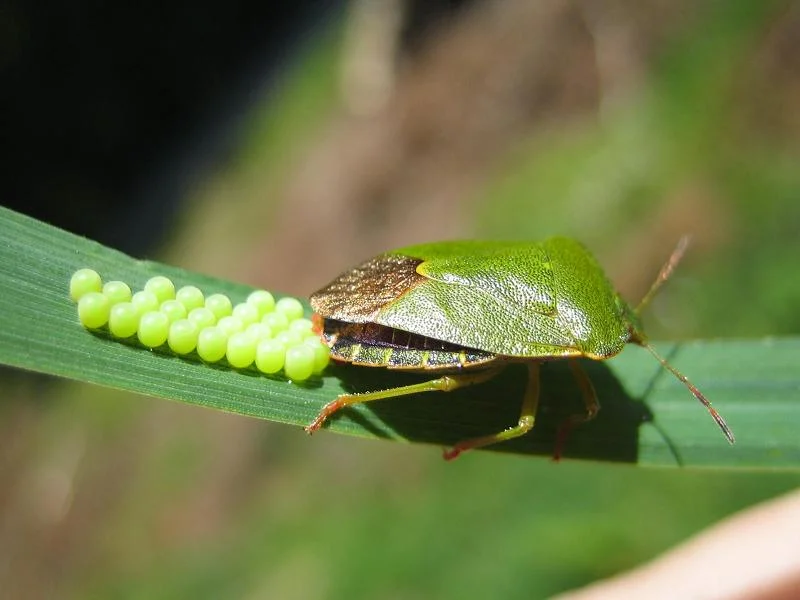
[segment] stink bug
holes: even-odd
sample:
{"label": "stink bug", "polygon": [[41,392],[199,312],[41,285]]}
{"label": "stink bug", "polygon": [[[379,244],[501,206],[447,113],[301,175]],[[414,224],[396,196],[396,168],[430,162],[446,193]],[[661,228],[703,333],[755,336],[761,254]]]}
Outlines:
{"label": "stink bug", "polygon": [[528,382],[518,423],[502,431],[460,442],[445,452],[445,459],[453,459],[463,451],[525,435],[534,425],[539,395],[539,365],[544,361],[567,358],[581,390],[586,410],[565,422],[559,440],[572,425],[592,419],[600,409],[596,392],[576,358],[605,360],[618,354],[628,342],[643,346],[704,405],[732,444],[735,438],[726,423],[701,392],[652,348],[645,335],[638,314],[673,270],[685,250],[687,240],[683,238],[636,309],[632,309],[614,289],[594,257],[579,243],[566,237],[553,237],[539,243],[468,241],[422,244],[384,253],[348,271],[311,296],[317,328],[335,360],[356,365],[421,372],[435,371],[437,379],[368,393],[341,395],[326,405],[305,429],[312,434],[337,410],[353,404],[428,391],[449,391],[490,380],[509,362],[525,362],[528,367]]}

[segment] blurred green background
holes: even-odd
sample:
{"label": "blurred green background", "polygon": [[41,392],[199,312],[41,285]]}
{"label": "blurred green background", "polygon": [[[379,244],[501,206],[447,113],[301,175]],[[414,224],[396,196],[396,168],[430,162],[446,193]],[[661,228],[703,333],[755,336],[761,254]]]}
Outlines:
{"label": "blurred green background", "polygon": [[[186,194],[177,222],[157,258],[183,267],[305,296],[352,264],[388,248],[427,240],[466,237],[537,239],[555,232],[575,236],[591,247],[625,296],[634,302],[644,293],[681,234],[693,234],[690,254],[645,317],[653,339],[795,335],[800,329],[800,167],[800,9],[792,1],[533,3],[517,0],[478,3],[431,28],[422,41],[405,47],[398,33],[403,2],[352,2],[346,15],[317,30],[281,77],[281,87],[245,115],[242,142],[227,162],[204,174]],[[67,382],[48,382],[10,374],[2,380],[0,478],[0,587],[9,598],[358,598],[543,597],[634,567],[733,512],[798,486],[798,473],[667,470],[550,461],[478,452],[445,464],[436,448],[318,435],[310,439],[297,429]]]}

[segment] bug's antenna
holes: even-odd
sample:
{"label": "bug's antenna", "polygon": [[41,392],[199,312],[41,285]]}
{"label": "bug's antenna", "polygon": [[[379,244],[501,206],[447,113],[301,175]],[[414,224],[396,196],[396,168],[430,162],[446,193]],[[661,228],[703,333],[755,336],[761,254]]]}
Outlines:
{"label": "bug's antenna", "polygon": [[657,277],[646,294],[635,309],[634,313],[639,314],[649,303],[663,284],[670,276],[682,258],[690,242],[690,235],[683,235],[667,261],[662,267]]}
{"label": "bug's antenna", "polygon": [[644,347],[659,361],[662,366],[668,370],[687,387],[692,394],[706,407],[710,414],[722,431],[730,444],[735,444],[735,438],[733,433],[722,416],[713,407],[710,402],[695,385],[691,383],[686,376],[681,373],[656,352],[654,348],[648,343],[644,341],[638,342]]}

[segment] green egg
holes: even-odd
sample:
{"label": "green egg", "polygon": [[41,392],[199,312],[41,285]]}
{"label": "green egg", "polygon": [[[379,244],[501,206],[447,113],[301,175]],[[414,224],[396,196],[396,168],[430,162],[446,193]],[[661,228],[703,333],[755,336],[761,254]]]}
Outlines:
{"label": "green egg", "polygon": [[157,297],[152,291],[143,290],[134,293],[131,299],[131,302],[140,314],[143,315],[148,312],[157,311],[160,305],[160,303]]}
{"label": "green egg", "polygon": [[154,276],[147,281],[144,287],[145,290],[153,293],[158,298],[159,304],[175,298],[175,287],[172,281],[168,278],[164,276]]}
{"label": "green egg", "polygon": [[278,372],[283,368],[285,360],[286,348],[282,343],[275,339],[268,339],[260,341],[257,345],[255,363],[258,370],[266,374],[273,374]]}
{"label": "green egg", "polygon": [[198,337],[197,346],[197,352],[201,359],[207,362],[213,363],[219,361],[226,355],[228,338],[220,329],[215,326],[211,326],[201,330]]}
{"label": "green egg", "polygon": [[270,327],[273,334],[274,335],[287,329],[289,325],[289,320],[285,314],[281,312],[272,312],[266,314],[262,319],[262,323]]}
{"label": "green egg", "polygon": [[220,293],[214,294],[206,298],[205,307],[212,311],[216,318],[218,320],[225,316],[231,315],[233,308],[231,301],[226,295]]}
{"label": "green egg", "polygon": [[217,321],[213,312],[209,309],[205,307],[199,307],[191,310],[189,313],[187,318],[192,321],[202,330],[205,328],[214,326]]}
{"label": "green egg", "polygon": [[109,281],[103,285],[102,293],[110,300],[112,305],[113,305],[123,302],[130,302],[132,296],[132,292],[129,286],[125,282],[119,281]]}
{"label": "green egg", "polygon": [[256,307],[259,313],[260,317],[262,317],[266,314],[273,311],[275,307],[275,301],[273,296],[270,292],[263,290],[257,290],[248,295],[246,302]]}
{"label": "green egg", "polygon": [[312,331],[313,324],[311,320],[304,318],[299,318],[292,321],[289,325],[289,331],[295,331],[303,335]]}
{"label": "green egg", "polygon": [[297,331],[293,331],[290,329],[279,332],[274,338],[278,340],[287,348],[293,347],[302,343],[305,336]]}
{"label": "green egg", "polygon": [[187,313],[196,308],[203,307],[205,304],[205,299],[201,290],[194,286],[189,285],[180,288],[176,293],[176,300],[182,303],[186,309]]}
{"label": "green egg", "polygon": [[268,325],[258,322],[260,323],[254,323],[248,326],[245,331],[252,335],[259,341],[266,339],[270,339],[272,336],[272,332]]}
{"label": "green egg", "polygon": [[182,319],[186,319],[188,313],[186,308],[182,303],[177,300],[167,300],[162,303],[159,310],[168,316],[170,324]]}
{"label": "green egg", "polygon": [[196,323],[188,319],[181,319],[173,322],[170,326],[167,342],[171,350],[177,354],[182,355],[188,354],[196,348],[198,341],[200,330]]}
{"label": "green egg", "polygon": [[315,335],[307,336],[303,341],[303,344],[311,348],[314,352],[314,359],[313,374],[319,374],[326,368],[330,361],[330,348]]}
{"label": "green egg", "polygon": [[139,324],[140,316],[135,306],[130,302],[121,302],[111,306],[108,325],[110,332],[116,337],[121,339],[128,338],[136,334]]}
{"label": "green egg", "polygon": [[288,320],[291,321],[302,317],[304,313],[304,309],[301,303],[296,298],[290,297],[284,297],[277,301],[275,307],[275,311],[285,314]]}
{"label": "green egg", "polygon": [[96,291],[84,293],[78,302],[78,312],[79,318],[84,327],[91,329],[97,329],[102,327],[107,324],[110,314],[111,303],[106,296],[101,293]]}
{"label": "green egg", "polygon": [[140,342],[145,346],[149,348],[155,348],[161,346],[167,341],[170,325],[169,319],[166,314],[159,311],[151,311],[142,315],[140,320],[137,334]]}
{"label": "green egg", "polygon": [[70,280],[70,296],[73,301],[77,302],[86,294],[90,292],[101,292],[102,288],[102,280],[100,276],[95,270],[87,268],[83,268],[76,271],[72,276]]}
{"label": "green egg", "polygon": [[228,336],[244,331],[245,325],[239,317],[232,315],[230,315],[220,318],[216,326]]}
{"label": "green egg", "polygon": [[244,368],[248,367],[254,362],[256,354],[257,340],[251,335],[246,332],[241,331],[232,334],[228,339],[226,357],[230,365],[236,368]]}
{"label": "green egg", "polygon": [[299,344],[299,345],[291,347],[286,350],[285,357],[284,372],[287,378],[294,381],[302,381],[308,379],[313,373],[315,362],[315,352],[311,347],[305,344]]}
{"label": "green egg", "polygon": [[261,316],[258,309],[255,305],[247,303],[239,303],[233,309],[233,316],[238,317],[243,323],[245,327],[257,322],[260,320]]}

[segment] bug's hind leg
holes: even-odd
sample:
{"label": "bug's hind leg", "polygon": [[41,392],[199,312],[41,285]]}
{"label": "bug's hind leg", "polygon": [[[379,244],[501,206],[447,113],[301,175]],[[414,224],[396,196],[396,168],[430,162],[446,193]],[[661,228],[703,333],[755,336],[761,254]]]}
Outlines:
{"label": "bug's hind leg", "polygon": [[495,434],[470,439],[459,442],[452,448],[444,451],[444,458],[451,461],[464,451],[489,445],[521,436],[531,430],[534,424],[538,405],[540,385],[539,364],[534,361],[528,364],[529,373],[528,382],[518,424]]}
{"label": "bug's hind leg", "polygon": [[557,436],[553,459],[557,461],[560,460],[565,442],[572,428],[579,424],[586,422],[595,418],[600,408],[600,406],[595,389],[590,379],[581,366],[578,359],[570,359],[568,362],[581,391],[585,407],[585,412],[572,415],[565,420],[560,427]]}
{"label": "bug's hind leg", "polygon": [[310,434],[319,429],[332,414],[345,407],[361,403],[424,392],[441,391],[449,392],[459,388],[482,383],[494,377],[501,371],[503,367],[493,367],[485,370],[450,374],[429,381],[372,392],[349,394],[342,394],[324,406],[312,422],[304,430]]}

